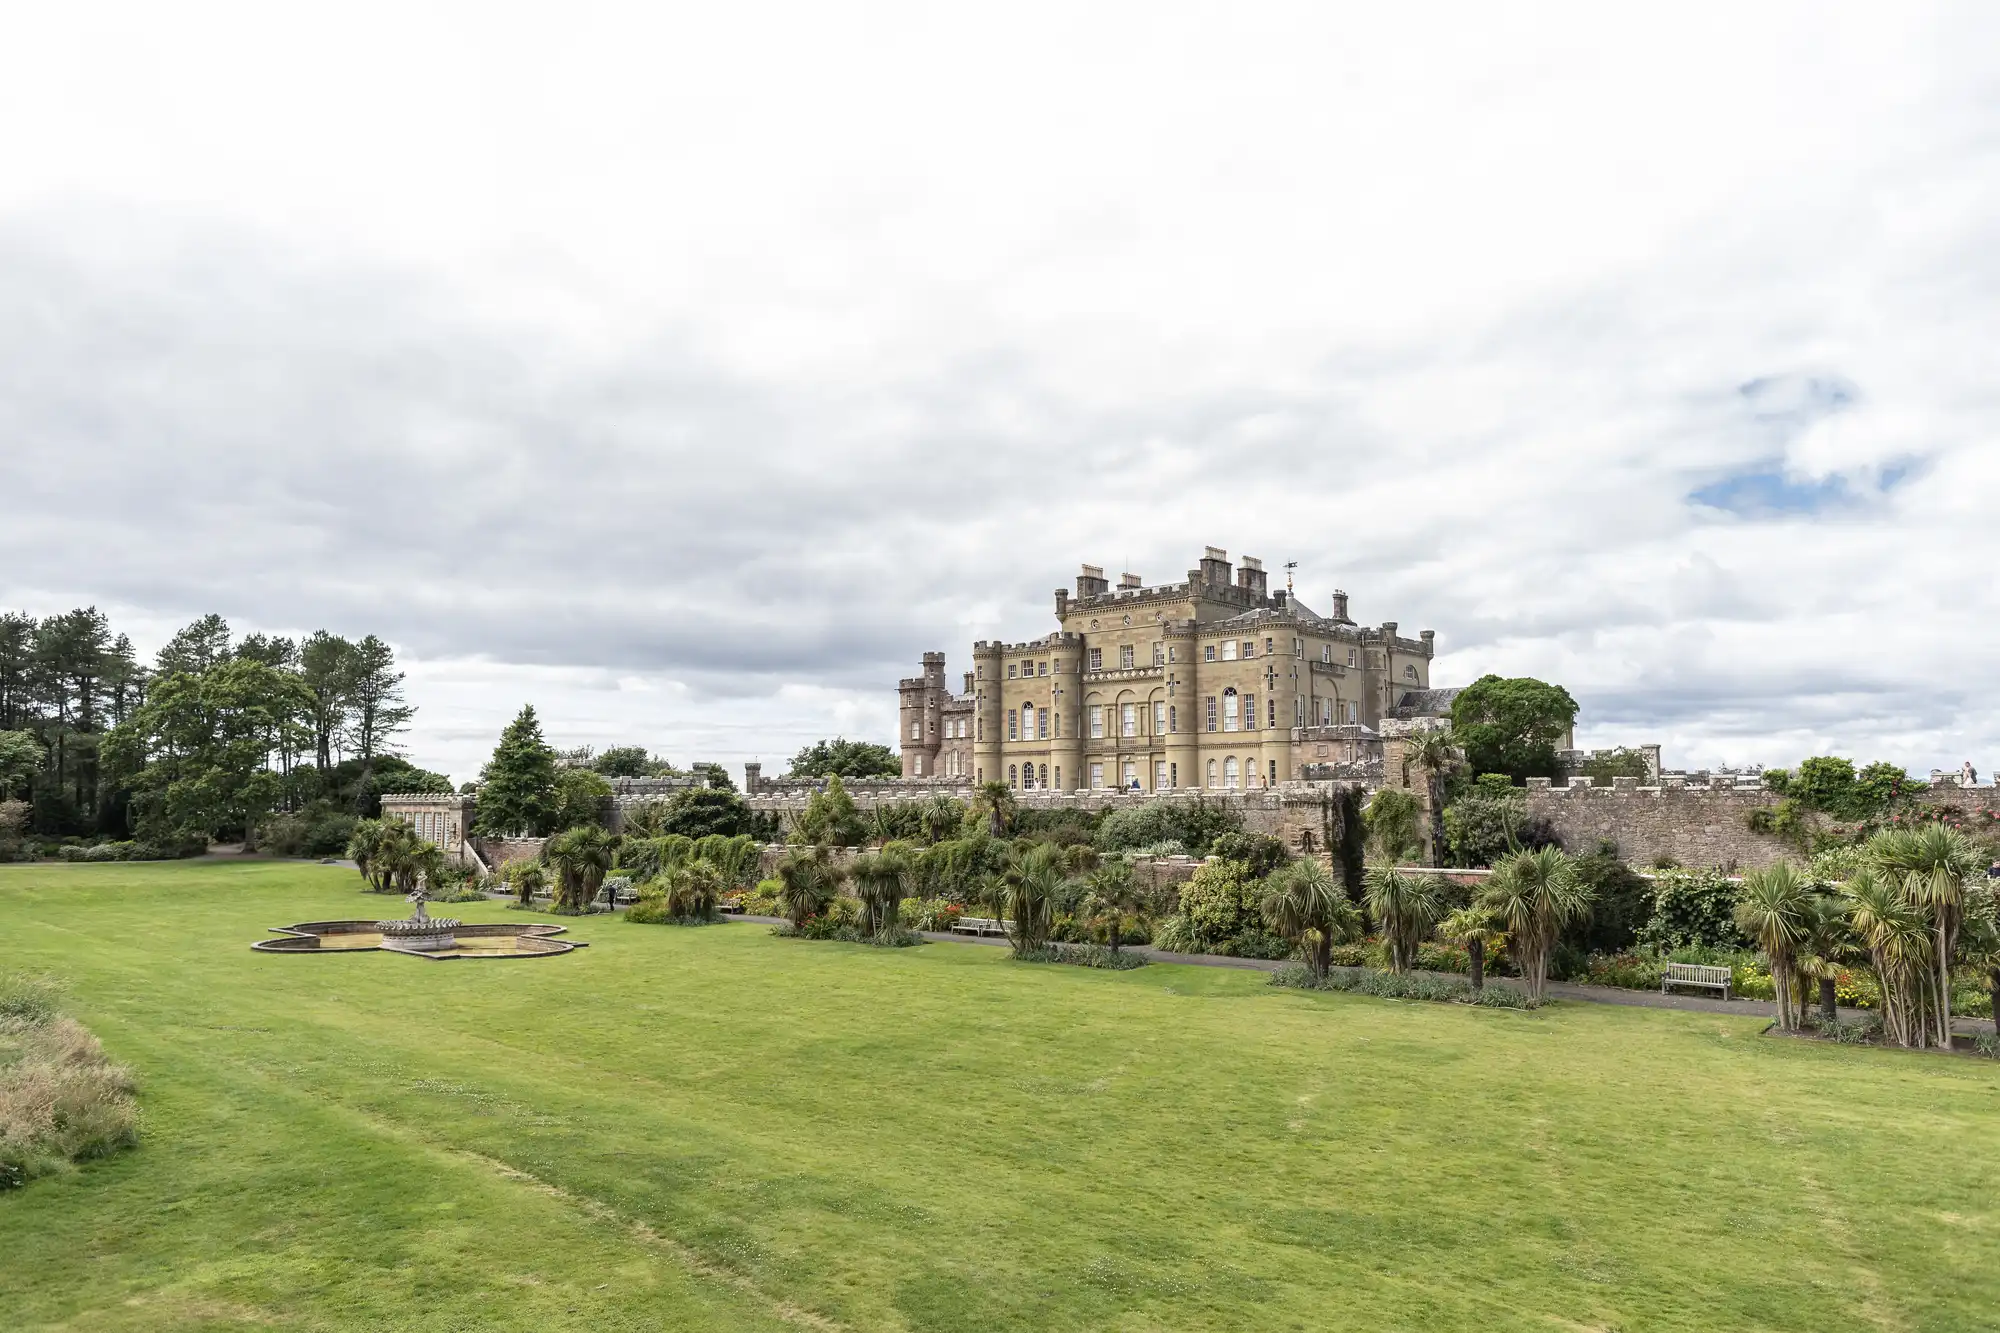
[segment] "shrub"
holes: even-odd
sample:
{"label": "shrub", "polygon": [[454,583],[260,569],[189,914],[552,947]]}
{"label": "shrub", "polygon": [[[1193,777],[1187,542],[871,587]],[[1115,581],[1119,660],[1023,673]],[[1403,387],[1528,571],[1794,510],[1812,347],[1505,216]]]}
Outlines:
{"label": "shrub", "polygon": [[1158,799],[1111,811],[1099,825],[1094,836],[1095,845],[1103,852],[1128,851],[1168,842],[1177,843],[1193,855],[1206,855],[1218,837],[1241,829],[1241,816],[1233,809],[1198,796],[1194,799]]}
{"label": "shrub", "polygon": [[1210,854],[1222,859],[1241,863],[1250,877],[1263,879],[1290,861],[1290,855],[1281,840],[1261,834],[1235,832],[1221,835],[1214,840]]}
{"label": "shrub", "polygon": [[963,907],[942,899],[909,898],[902,900],[899,910],[900,924],[908,929],[935,932],[949,932],[965,913]]}
{"label": "shrub", "polygon": [[1304,965],[1292,965],[1271,973],[1270,984],[1282,987],[1342,991],[1388,998],[1467,1003],[1493,1007],[1533,1009],[1539,1004],[1518,987],[1489,985],[1475,993],[1468,982],[1458,977],[1439,977],[1416,973],[1401,974],[1364,967],[1334,967],[1322,978],[1316,978]]}
{"label": "shrub", "polygon": [[1646,923],[1638,933],[1638,942],[1663,952],[1690,947],[1741,950],[1748,945],[1734,922],[1737,888],[1719,870],[1669,870],[1658,873],[1653,881],[1654,907]]}
{"label": "shrub", "polygon": [[1261,928],[1260,886],[1248,873],[1245,863],[1222,859],[1203,864],[1181,889],[1178,914],[1186,919],[1187,929],[1196,949],[1176,951],[1218,952],[1224,944],[1247,929]]}
{"label": "shrub", "polygon": [[1015,958],[1024,962],[1065,964],[1112,970],[1129,970],[1145,965],[1147,959],[1129,952],[1113,950],[1098,944],[1053,943],[1018,953]]}
{"label": "shrub", "polygon": [[0,1189],[19,1186],[36,1177],[70,1170],[73,1163],[104,1155],[137,1142],[137,1110],[130,1073],[107,1060],[97,1039],[80,1025],[57,1012],[55,986],[45,979],[0,974]]}

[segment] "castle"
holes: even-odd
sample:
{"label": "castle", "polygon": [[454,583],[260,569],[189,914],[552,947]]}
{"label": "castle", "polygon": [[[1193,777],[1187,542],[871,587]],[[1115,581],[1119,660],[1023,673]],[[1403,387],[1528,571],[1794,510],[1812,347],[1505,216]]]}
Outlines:
{"label": "castle", "polygon": [[1074,591],[1055,591],[1056,631],[1024,643],[977,642],[962,694],[946,689],[944,653],[923,654],[923,675],[899,681],[899,735],[904,776],[970,783],[999,779],[1020,790],[1260,789],[1288,781],[1381,772],[1383,734],[1447,713],[1454,691],[1430,688],[1435,631],[1404,638],[1393,620],[1365,628],[1349,618],[1347,594],[1335,591],[1328,616],[1313,612],[1287,590],[1270,591],[1261,561],[1246,556],[1233,570],[1227,552],[1210,546],[1186,580],[1151,586],[1128,572],[1114,590],[1098,566],[1083,565]]}

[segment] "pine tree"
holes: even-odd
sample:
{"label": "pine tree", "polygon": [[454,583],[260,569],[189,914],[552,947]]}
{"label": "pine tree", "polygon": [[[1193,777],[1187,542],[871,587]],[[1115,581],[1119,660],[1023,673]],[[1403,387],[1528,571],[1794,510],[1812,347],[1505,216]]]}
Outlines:
{"label": "pine tree", "polygon": [[488,836],[546,835],[551,831],[555,810],[556,753],[545,741],[532,705],[526,705],[503,732],[491,759],[483,769],[478,793],[475,831]]}
{"label": "pine tree", "polygon": [[391,752],[388,743],[394,735],[406,729],[416,710],[403,702],[402,689],[403,673],[395,670],[393,649],[372,633],[354,645],[355,663],[352,693],[350,732],[356,754],[364,760],[372,760],[377,754]]}

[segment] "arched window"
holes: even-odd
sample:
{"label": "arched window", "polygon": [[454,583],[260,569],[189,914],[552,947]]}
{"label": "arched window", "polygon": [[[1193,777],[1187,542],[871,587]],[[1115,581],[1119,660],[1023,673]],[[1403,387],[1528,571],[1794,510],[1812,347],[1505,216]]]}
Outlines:
{"label": "arched window", "polygon": [[1010,787],[1018,788],[1019,784],[1017,765],[1009,765],[1008,772],[1008,780]]}
{"label": "arched window", "polygon": [[1039,783],[1043,788],[1047,788],[1050,784],[1049,766],[1046,763],[1040,766]]}
{"label": "arched window", "polygon": [[1023,790],[1032,790],[1035,785],[1035,766],[1032,762],[1023,766]]}
{"label": "arched window", "polygon": [[1224,759],[1224,787],[1228,789],[1236,789],[1239,784],[1239,766],[1237,757],[1231,756]]}
{"label": "arched window", "polygon": [[1036,734],[1036,709],[1032,703],[1024,703],[1021,710],[1022,726],[1022,739],[1034,739]]}
{"label": "arched window", "polygon": [[1171,704],[1168,709],[1168,728],[1169,732],[1177,732],[1177,706]]}
{"label": "arched window", "polygon": [[1231,687],[1224,690],[1222,698],[1223,720],[1223,732],[1234,732],[1239,730],[1240,724],[1239,698],[1235,689]]}
{"label": "arched window", "polygon": [[1210,789],[1217,787],[1217,762],[1212,759],[1207,762],[1207,785]]}

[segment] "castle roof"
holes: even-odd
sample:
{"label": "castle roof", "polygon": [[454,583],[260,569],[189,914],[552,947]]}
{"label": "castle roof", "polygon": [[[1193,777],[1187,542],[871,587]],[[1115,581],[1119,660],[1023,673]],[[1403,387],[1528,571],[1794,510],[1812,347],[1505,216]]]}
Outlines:
{"label": "castle roof", "polygon": [[1464,687],[1445,687],[1403,691],[1394,707],[1389,710],[1389,716],[1401,719],[1424,717],[1449,717],[1453,701]]}

